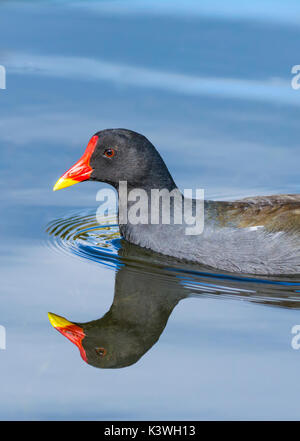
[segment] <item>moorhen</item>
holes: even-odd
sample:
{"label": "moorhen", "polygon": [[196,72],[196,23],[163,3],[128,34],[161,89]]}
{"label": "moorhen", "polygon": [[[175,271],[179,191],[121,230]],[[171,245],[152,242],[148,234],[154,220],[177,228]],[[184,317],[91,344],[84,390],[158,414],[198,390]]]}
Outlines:
{"label": "moorhen", "polygon": [[[300,272],[300,195],[284,194],[269,196],[259,196],[233,201],[222,201],[204,200],[204,227],[201,234],[193,235],[186,234],[187,223],[175,224],[173,213],[170,224],[163,223],[161,212],[156,223],[130,221],[130,215],[126,222],[120,222],[120,201],[119,205],[119,218],[120,232],[127,241],[165,255],[172,256],[178,259],[196,262],[226,271],[253,274],[296,274]],[[133,190],[141,189],[151,199],[153,189],[178,193],[184,202],[188,201],[179,191],[161,156],[149,140],[142,135],[128,129],[107,129],[98,132],[92,137],[81,159],[58,180],[54,187],[54,191],[84,181],[99,181],[111,184],[118,191],[121,182],[126,182],[127,195]],[[125,209],[129,212],[133,208],[134,200],[128,200]],[[175,209],[179,199],[171,198],[170,208]],[[190,200],[195,210],[196,201]]]}

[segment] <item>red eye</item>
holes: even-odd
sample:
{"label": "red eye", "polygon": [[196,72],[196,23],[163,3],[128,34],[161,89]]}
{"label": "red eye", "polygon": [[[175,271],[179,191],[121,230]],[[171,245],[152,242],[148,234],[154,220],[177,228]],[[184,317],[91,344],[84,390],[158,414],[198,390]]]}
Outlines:
{"label": "red eye", "polygon": [[111,158],[115,155],[115,151],[113,149],[109,148],[104,151],[104,155],[109,158]]}
{"label": "red eye", "polygon": [[95,348],[95,350],[98,356],[99,355],[100,357],[104,357],[107,353],[106,349],[102,347],[98,348]]}

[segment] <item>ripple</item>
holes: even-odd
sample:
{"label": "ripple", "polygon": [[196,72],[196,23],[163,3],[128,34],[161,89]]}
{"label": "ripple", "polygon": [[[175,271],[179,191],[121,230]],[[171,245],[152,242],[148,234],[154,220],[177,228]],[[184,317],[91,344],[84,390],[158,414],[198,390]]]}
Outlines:
{"label": "ripple", "polygon": [[120,247],[120,234],[116,216],[112,216],[103,218],[103,223],[99,223],[94,212],[84,211],[55,220],[49,223],[46,230],[50,237],[49,245],[59,251],[66,253],[71,254],[100,263],[105,266],[117,269],[121,263],[118,254]]}
{"label": "ripple", "polygon": [[116,215],[98,220],[94,211],[78,211],[56,220],[47,225],[47,231],[49,235],[48,245],[57,251],[89,260],[110,269],[117,271],[124,265],[131,271],[137,272],[138,276],[145,272],[152,273],[154,277],[162,277],[171,283],[175,280],[189,290],[190,295],[204,293],[209,296],[221,295],[248,300],[261,303],[269,303],[279,306],[300,308],[300,280],[294,276],[290,277],[267,277],[242,275],[215,271],[210,268],[206,268],[196,264],[182,262],[170,257],[164,256],[128,243],[120,235]]}

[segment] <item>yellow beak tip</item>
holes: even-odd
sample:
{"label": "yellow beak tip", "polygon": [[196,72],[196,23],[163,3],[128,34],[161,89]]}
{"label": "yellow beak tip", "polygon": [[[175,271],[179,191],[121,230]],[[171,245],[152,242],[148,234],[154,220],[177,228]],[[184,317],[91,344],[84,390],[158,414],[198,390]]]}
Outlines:
{"label": "yellow beak tip", "polygon": [[78,181],[71,179],[60,178],[56,183],[53,188],[53,191],[56,191],[76,184],[80,181]]}
{"label": "yellow beak tip", "polygon": [[54,328],[58,328],[59,327],[61,328],[72,325],[73,324],[63,317],[60,316],[53,313],[48,312],[48,317],[51,324]]}

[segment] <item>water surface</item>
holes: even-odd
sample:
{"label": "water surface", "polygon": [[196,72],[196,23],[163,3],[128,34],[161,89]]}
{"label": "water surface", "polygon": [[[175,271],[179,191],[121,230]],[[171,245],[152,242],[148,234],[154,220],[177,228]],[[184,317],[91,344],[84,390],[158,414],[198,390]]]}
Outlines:
{"label": "water surface", "polygon": [[[245,7],[233,0],[226,7],[220,2],[169,2],[147,1],[143,2],[121,1],[0,2],[1,63],[7,68],[7,90],[0,90],[1,194],[1,303],[0,324],[7,328],[7,350],[0,350],[1,397],[0,419],[299,419],[298,396],[299,351],[291,348],[291,328],[299,322],[299,300],[300,282],[299,278],[266,278],[226,274],[164,258],[128,244],[120,238],[117,225],[95,224],[96,192],[103,184],[87,183],[53,194],[52,187],[58,177],[77,160],[93,132],[110,127],[125,127],[145,134],[158,148],[180,188],[204,188],[207,198],[225,199],[258,194],[299,193],[299,114],[300,92],[290,89],[291,67],[299,62],[299,5],[293,1],[270,8],[270,1],[255,2]],[[109,351],[109,361],[91,362],[99,368],[83,362],[76,347],[51,327],[47,317],[48,310],[74,322],[90,324],[88,347],[103,341]]]}

